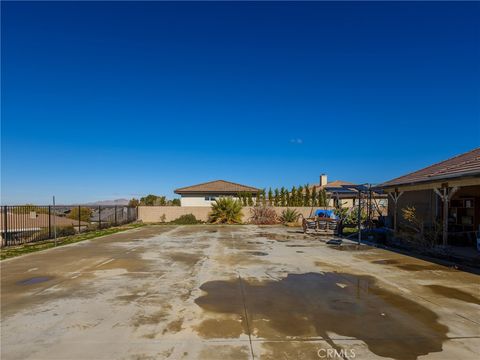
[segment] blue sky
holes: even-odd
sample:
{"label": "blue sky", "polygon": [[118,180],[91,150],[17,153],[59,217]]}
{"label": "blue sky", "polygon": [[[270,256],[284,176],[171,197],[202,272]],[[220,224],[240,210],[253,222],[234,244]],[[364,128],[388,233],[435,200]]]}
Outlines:
{"label": "blue sky", "polygon": [[2,2],[2,203],[49,203],[53,194],[61,204],[137,196],[151,193],[172,196],[175,188],[216,179],[224,179],[260,187],[289,186],[317,182],[320,173],[326,172],[331,180],[378,183],[476,147],[480,145],[480,4],[475,2],[305,3],[284,3],[42,2]]}

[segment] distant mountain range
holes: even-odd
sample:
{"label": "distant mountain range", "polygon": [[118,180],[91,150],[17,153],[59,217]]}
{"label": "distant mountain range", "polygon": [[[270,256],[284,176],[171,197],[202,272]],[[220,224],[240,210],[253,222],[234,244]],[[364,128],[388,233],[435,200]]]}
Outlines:
{"label": "distant mountain range", "polygon": [[92,202],[84,204],[84,205],[93,206],[106,206],[117,205],[121,206],[128,205],[129,201],[128,199],[116,199],[114,200],[106,200],[94,202]]}

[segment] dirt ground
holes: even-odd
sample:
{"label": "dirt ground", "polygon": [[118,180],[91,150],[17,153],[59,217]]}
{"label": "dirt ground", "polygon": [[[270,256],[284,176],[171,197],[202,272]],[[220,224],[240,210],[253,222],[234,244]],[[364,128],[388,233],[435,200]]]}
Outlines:
{"label": "dirt ground", "polygon": [[341,246],[326,245],[324,237],[304,235],[294,228],[245,226],[206,226],[150,226],[7,260],[1,262],[1,359],[283,359],[371,359],[390,358],[399,360],[424,359],[480,359],[480,276],[383,250],[346,243]]}

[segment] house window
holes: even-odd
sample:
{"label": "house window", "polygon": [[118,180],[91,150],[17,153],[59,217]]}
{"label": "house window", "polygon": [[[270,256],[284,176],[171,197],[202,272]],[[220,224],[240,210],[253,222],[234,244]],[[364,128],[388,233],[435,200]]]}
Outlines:
{"label": "house window", "polygon": [[216,199],[216,197],[214,196],[206,196],[205,199],[205,201],[215,201]]}

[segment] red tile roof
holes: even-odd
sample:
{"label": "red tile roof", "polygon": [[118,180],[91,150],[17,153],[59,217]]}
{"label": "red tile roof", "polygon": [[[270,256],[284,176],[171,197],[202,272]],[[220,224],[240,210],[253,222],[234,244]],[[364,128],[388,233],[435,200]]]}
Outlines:
{"label": "red tile roof", "polygon": [[469,176],[480,176],[480,147],[454,157],[419,170],[391,180],[380,185],[380,187],[389,187],[399,185],[413,184],[422,182],[437,181],[447,179]]}
{"label": "red tile roof", "polygon": [[174,192],[177,194],[206,193],[217,194],[236,194],[240,192],[247,192],[256,193],[260,190],[253,187],[222,180],[217,180],[190,186],[177,189]]}

